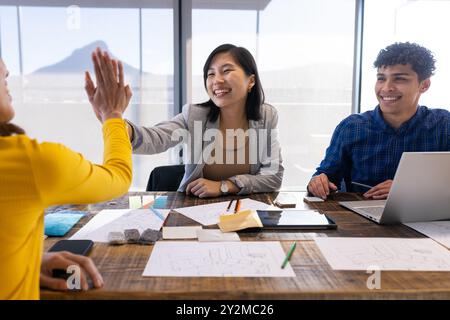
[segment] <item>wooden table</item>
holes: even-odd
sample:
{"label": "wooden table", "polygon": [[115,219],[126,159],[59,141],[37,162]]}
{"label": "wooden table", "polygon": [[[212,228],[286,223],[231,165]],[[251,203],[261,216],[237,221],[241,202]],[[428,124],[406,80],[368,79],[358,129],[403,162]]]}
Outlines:
{"label": "wooden table", "polygon": [[[425,237],[404,225],[381,226],[347,210],[336,203],[340,201],[361,199],[357,194],[337,193],[324,203],[303,204],[303,208],[317,208],[324,212],[338,224],[337,230],[319,230],[315,232],[270,232],[241,234],[241,240],[280,240],[286,252],[294,239],[299,242],[290,261],[297,278],[230,278],[204,277],[200,278],[154,277],[141,277],[153,246],[137,245],[111,246],[96,242],[90,256],[98,267],[105,281],[104,288],[80,292],[64,293],[45,290],[41,290],[41,299],[450,299],[450,272],[421,272],[381,271],[381,289],[368,289],[366,282],[371,275],[363,271],[336,271],[331,268],[313,240],[313,237],[381,237],[421,238]],[[115,209],[128,208],[128,195],[168,195],[167,208],[172,208],[228,200],[233,198],[200,199],[186,196],[181,193],[140,193],[129,193],[129,194],[113,201],[87,206],[66,206],[74,210],[86,210],[91,213],[81,220],[66,237],[70,237],[96,213],[103,209]],[[173,211],[169,215],[166,225],[170,226],[189,225],[199,225],[194,221]],[[250,198],[268,203],[277,196],[276,192],[268,194],[253,194]],[[45,243],[46,250],[60,238],[48,238]],[[60,210],[61,206],[50,210]]]}

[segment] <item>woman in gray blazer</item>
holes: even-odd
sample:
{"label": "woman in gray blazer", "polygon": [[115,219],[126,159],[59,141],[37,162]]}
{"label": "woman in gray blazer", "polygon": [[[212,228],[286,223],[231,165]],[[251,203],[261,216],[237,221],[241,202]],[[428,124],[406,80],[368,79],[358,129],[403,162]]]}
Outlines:
{"label": "woman in gray blazer", "polygon": [[229,44],[225,44],[216,48],[209,56],[203,68],[204,84],[210,99],[205,103],[184,105],[181,113],[170,120],[162,122],[152,127],[144,127],[138,126],[127,120],[129,134],[134,154],[153,154],[162,152],[182,142],[184,149],[185,174],[177,191],[201,197],[212,197],[229,194],[242,195],[259,192],[270,192],[278,190],[282,184],[283,170],[280,148],[277,136],[277,127],[278,117],[276,109],[272,106],[264,103],[264,93],[261,85],[255,60],[247,49]]}

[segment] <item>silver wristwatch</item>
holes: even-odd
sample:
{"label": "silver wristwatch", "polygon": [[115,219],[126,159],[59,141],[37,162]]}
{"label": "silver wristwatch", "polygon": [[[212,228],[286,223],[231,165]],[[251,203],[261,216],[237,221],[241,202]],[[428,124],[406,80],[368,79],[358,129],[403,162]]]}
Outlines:
{"label": "silver wristwatch", "polygon": [[225,180],[223,180],[221,181],[220,190],[222,195],[227,195],[229,191],[228,185],[227,184]]}

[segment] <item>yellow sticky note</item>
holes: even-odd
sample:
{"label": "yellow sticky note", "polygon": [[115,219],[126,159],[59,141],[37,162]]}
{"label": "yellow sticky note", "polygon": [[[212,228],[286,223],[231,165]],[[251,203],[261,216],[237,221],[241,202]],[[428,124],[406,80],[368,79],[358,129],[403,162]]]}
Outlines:
{"label": "yellow sticky note", "polygon": [[227,215],[221,215],[220,218],[219,227],[222,232],[228,232],[240,230],[248,228],[263,227],[262,223],[256,211],[254,210],[245,210],[235,214]]}
{"label": "yellow sticky note", "polygon": [[141,196],[129,196],[129,208],[132,209],[137,209],[142,207],[142,203]]}

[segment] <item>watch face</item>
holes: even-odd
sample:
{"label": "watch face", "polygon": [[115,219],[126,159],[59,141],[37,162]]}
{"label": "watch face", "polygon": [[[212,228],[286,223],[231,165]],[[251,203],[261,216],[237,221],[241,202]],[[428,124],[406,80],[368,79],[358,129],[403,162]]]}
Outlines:
{"label": "watch face", "polygon": [[226,183],[224,182],[222,182],[221,185],[220,189],[222,193],[223,192],[224,193],[228,192],[228,187]]}

